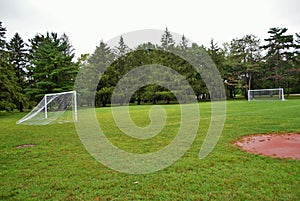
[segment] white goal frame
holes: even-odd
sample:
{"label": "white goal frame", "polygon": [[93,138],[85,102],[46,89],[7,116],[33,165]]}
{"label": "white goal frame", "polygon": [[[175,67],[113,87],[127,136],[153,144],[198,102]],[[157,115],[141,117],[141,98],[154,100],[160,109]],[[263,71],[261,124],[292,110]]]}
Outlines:
{"label": "white goal frame", "polygon": [[[47,99],[47,97],[52,96],[67,94],[73,94],[74,111],[74,120],[76,123],[78,119],[77,116],[77,102],[76,91],[70,91],[66,92],[56,93],[49,94],[45,94],[44,98],[45,104],[46,105],[48,104]],[[47,107],[45,107],[45,119],[49,118],[48,117],[48,114]],[[51,98],[50,101],[51,103]]]}
{"label": "white goal frame", "polygon": [[[42,125],[50,123],[56,119],[51,118],[49,120],[48,118],[48,110],[47,106],[59,96],[61,95],[68,94],[72,94],[72,96],[70,100],[72,100],[72,111],[73,121],[77,122],[78,121],[77,112],[77,96],[76,91],[67,91],[69,92],[53,93],[49,94],[45,94],[42,101],[29,113],[21,119],[17,121],[17,124],[23,124],[21,123],[32,125]],[[44,115],[43,120],[40,119],[39,123],[34,123],[30,122],[30,121],[32,118],[36,118],[37,115],[42,113],[43,111],[43,117]],[[59,116],[63,114],[61,114],[55,117],[56,118],[61,117]],[[27,124],[28,119],[29,121]]]}
{"label": "white goal frame", "polygon": [[[248,100],[249,102],[253,100],[256,100],[255,97],[254,98],[251,92],[255,92],[270,93],[270,96],[276,95],[278,96],[278,100],[282,100],[282,101],[286,100],[284,98],[284,92],[283,88],[275,88],[271,89],[262,89],[248,90]],[[278,94],[272,94],[272,91],[278,91]],[[258,98],[257,100],[259,100]]]}

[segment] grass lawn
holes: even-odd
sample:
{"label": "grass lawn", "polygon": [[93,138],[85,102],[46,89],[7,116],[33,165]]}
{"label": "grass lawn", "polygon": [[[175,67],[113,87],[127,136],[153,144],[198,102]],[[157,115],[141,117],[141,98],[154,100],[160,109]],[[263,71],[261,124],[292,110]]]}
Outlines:
{"label": "grass lawn", "polygon": [[[200,103],[200,125],[196,139],[186,154],[171,166],[163,170],[149,174],[137,175],[121,173],[110,169],[95,160],[85,149],[78,137],[74,124],[70,123],[41,126],[34,126],[16,125],[15,122],[22,117],[25,113],[0,114],[0,134],[1,138],[0,149],[0,200],[300,200],[300,161],[285,159],[277,159],[246,153],[233,146],[231,143],[244,135],[256,133],[283,132],[300,132],[300,99],[293,99],[286,101],[264,101],[260,102],[234,101],[227,101],[227,115],[223,133],[214,150],[203,160],[198,159],[199,151],[204,139],[210,120],[210,102]],[[147,140],[138,140],[122,134],[114,123],[110,108],[96,108],[100,125],[106,135],[115,145],[124,150],[136,153],[146,153],[156,151],[167,145],[174,137],[179,127],[180,114],[178,105],[163,105],[168,117],[166,126],[159,135]],[[133,120],[137,125],[144,126],[149,123],[148,114],[150,105],[131,106],[130,111]],[[34,147],[15,148],[23,144],[34,144]]]}

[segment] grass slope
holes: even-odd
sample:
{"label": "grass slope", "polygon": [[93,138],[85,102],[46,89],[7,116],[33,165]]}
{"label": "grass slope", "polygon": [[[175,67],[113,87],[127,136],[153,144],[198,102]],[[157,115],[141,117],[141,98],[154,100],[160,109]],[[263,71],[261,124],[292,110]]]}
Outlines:
{"label": "grass slope", "polygon": [[[207,130],[210,118],[210,103],[200,103],[201,114],[201,120],[198,134],[193,144],[183,157],[166,169],[154,173],[143,175],[134,175],[117,172],[110,169],[95,161],[84,148],[77,135],[74,125],[70,123],[42,126],[32,126],[16,125],[15,122],[24,115],[15,113],[7,115],[0,114],[0,134],[1,138],[0,149],[1,153],[0,162],[0,200],[7,200],[300,200],[300,161],[285,159],[275,159],[246,153],[231,145],[231,142],[244,135],[255,133],[282,132],[300,132],[300,100],[294,99],[282,102],[278,101],[251,102],[241,101],[227,101],[227,117],[222,135],[217,145],[211,154],[203,160],[198,160],[198,154]],[[167,124],[160,134],[148,140],[136,140],[121,133],[114,123],[110,108],[100,108],[96,109],[101,127],[109,139],[117,146],[127,151],[138,153],[152,152],[166,146],[174,137],[179,127],[180,114],[178,105],[165,105],[164,107],[168,115]],[[151,106],[131,106],[130,111],[133,120],[137,125],[144,126],[149,123],[148,112]],[[35,144],[35,146],[18,149],[14,147],[23,144]]]}

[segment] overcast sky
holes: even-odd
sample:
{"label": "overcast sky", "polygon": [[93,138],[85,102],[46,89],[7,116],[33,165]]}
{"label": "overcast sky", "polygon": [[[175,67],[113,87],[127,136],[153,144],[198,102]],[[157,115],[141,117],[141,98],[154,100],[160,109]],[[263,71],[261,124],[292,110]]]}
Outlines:
{"label": "overcast sky", "polygon": [[252,34],[257,36],[262,40],[268,37],[268,30],[272,27],[285,27],[289,29],[288,34],[294,34],[300,31],[300,0],[104,0],[11,0],[0,0],[0,19],[7,30],[6,38],[10,39],[17,31],[27,43],[28,38],[32,38],[38,33],[45,33],[49,30],[60,34],[65,33],[69,36],[77,56],[83,53],[92,53],[102,39],[106,41],[123,33],[144,29],[165,29],[166,26],[172,32],[186,35],[187,37],[200,45],[208,46],[212,37],[220,45],[225,42],[229,42],[234,38],[240,38],[247,34]]}

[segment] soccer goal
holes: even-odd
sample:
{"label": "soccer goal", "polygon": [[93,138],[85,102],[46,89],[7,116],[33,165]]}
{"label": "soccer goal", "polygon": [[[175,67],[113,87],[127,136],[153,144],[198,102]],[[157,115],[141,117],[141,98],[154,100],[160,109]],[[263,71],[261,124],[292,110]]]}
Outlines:
{"label": "soccer goal", "polygon": [[40,125],[44,125],[52,123],[61,123],[77,121],[77,104],[76,91],[70,91],[68,92],[56,93],[44,95],[43,99],[39,103],[34,109],[21,119],[17,123],[17,124]]}
{"label": "soccer goal", "polygon": [[277,88],[275,89],[262,89],[248,90],[248,101],[259,100],[280,100],[284,101],[284,92],[283,88]]}

